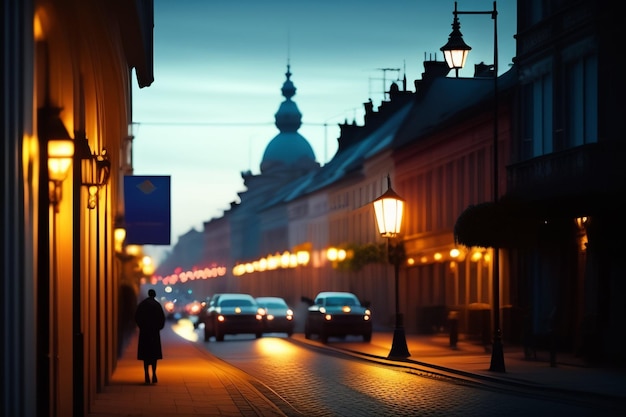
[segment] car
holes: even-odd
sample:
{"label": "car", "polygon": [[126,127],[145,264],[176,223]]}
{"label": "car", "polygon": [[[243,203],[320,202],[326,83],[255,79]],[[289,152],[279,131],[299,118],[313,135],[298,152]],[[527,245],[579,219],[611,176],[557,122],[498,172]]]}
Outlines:
{"label": "car", "polygon": [[211,298],[206,314],[204,333],[204,340],[208,342],[212,336],[219,342],[223,341],[225,335],[244,334],[250,333],[255,335],[256,339],[262,337],[263,331],[263,316],[265,313],[264,309],[259,306],[254,297],[249,294],[241,293],[222,293]]}
{"label": "car", "polygon": [[220,293],[216,293],[209,297],[208,296],[204,307],[199,314],[198,320],[198,324],[202,323],[204,330],[204,341],[209,341],[211,336],[212,336],[211,332],[207,330],[209,327],[208,318],[209,320],[209,312],[212,311],[218,299],[221,294]]}
{"label": "car", "polygon": [[355,294],[348,292],[320,292],[312,301],[307,299],[309,302],[305,324],[305,338],[310,340],[312,335],[316,334],[322,343],[327,343],[330,337],[345,337],[349,335],[356,335],[361,336],[365,342],[370,342],[372,335],[372,314],[369,308],[361,304],[360,300]]}
{"label": "car", "polygon": [[263,325],[263,333],[286,333],[289,337],[293,335],[294,329],[294,313],[283,298],[265,296],[267,297],[256,297],[257,304],[265,310]]}

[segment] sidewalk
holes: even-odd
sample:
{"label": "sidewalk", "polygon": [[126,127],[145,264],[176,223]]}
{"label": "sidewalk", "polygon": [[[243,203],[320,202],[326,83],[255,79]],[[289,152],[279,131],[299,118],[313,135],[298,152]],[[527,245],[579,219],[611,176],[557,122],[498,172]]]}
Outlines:
{"label": "sidewalk", "polygon": [[[185,339],[178,334],[195,334],[187,329],[177,328],[168,323],[162,333],[163,348],[166,358],[158,363],[157,375],[160,381],[156,384],[144,385],[142,362],[136,359],[136,336],[127,346],[108,385],[97,395],[88,417],[129,416],[190,416],[286,416],[279,407],[270,402],[255,386],[251,377],[205,351],[202,345]],[[484,346],[460,339],[455,350],[450,347],[448,338],[444,335],[426,336],[406,335],[407,345],[411,356],[405,360],[391,361],[386,359],[391,345],[392,333],[374,333],[371,343],[334,341],[324,346],[380,362],[409,367],[426,372],[473,379],[489,384],[504,384],[517,389],[539,388],[556,392],[574,392],[580,395],[610,401],[626,412],[626,369],[616,370],[585,367],[574,357],[558,356],[555,368],[551,366],[547,352],[538,352],[538,360],[525,360],[521,347],[504,345],[505,373],[489,371],[491,356]],[[320,342],[305,339],[303,334],[297,333],[292,336],[293,342],[321,346]]]}
{"label": "sidewalk", "polygon": [[143,374],[143,362],[136,359],[137,349],[137,332],[125,350],[117,365],[110,382],[98,393],[87,417],[142,416],[158,417],[171,416],[183,417],[214,416],[285,416],[281,411],[249,383],[249,376],[208,353],[203,347],[185,339],[176,333],[176,325],[168,321],[161,333],[164,360],[158,361],[157,374],[159,383],[145,385]]}
{"label": "sidewalk", "polygon": [[[459,340],[456,348],[451,348],[448,335],[406,335],[407,345],[411,356],[400,363],[448,375],[458,375],[492,383],[497,383],[522,388],[539,388],[556,392],[572,392],[614,401],[621,404],[626,414],[626,369],[608,369],[586,366],[582,360],[571,355],[557,353],[555,366],[551,366],[549,351],[536,351],[536,358],[526,360],[522,346],[509,346],[505,343],[503,348],[504,356],[505,372],[490,371],[491,361],[491,346],[484,346],[473,341]],[[388,356],[392,342],[392,333],[375,333],[370,344],[356,343],[332,343],[331,346],[374,357],[383,360]]]}

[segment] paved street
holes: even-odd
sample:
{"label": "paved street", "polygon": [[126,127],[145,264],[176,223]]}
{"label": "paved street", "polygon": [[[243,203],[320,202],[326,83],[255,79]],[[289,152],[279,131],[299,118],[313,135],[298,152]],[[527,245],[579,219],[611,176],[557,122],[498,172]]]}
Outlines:
{"label": "paved street", "polygon": [[[506,373],[498,374],[488,371],[490,356],[483,347],[472,343],[460,342],[457,350],[450,349],[444,336],[426,337],[406,336],[411,355],[408,361],[389,361],[385,359],[390,345],[391,333],[376,333],[371,343],[331,341],[326,347],[297,333],[292,341],[269,337],[241,342],[209,342],[208,347],[243,355],[235,347],[258,344],[257,349],[274,342],[273,350],[281,346],[298,349],[301,344],[342,355],[348,353],[358,358],[367,357],[368,361],[318,356],[309,350],[304,357],[291,358],[283,351],[278,351],[281,359],[292,371],[311,361],[323,362],[323,372],[329,372],[340,363],[345,365],[345,377],[340,383],[345,387],[326,394],[321,399],[347,408],[332,412],[319,408],[312,414],[302,405],[317,399],[308,392],[324,385],[324,379],[308,380],[308,388],[294,393],[287,392],[293,384],[285,383],[272,391],[270,386],[262,383],[262,375],[257,373],[266,359],[255,353],[240,357],[238,366],[243,368],[244,363],[252,364],[250,375],[209,354],[204,342],[197,340],[197,331],[180,324],[170,326],[169,322],[162,333],[165,358],[158,363],[159,383],[144,386],[141,361],[136,360],[136,338],[128,345],[110,381],[97,396],[88,417],[123,416],[265,416],[334,415],[353,416],[355,406],[387,407],[396,415],[410,415],[410,404],[421,404],[428,415],[468,415],[470,409],[481,411],[478,415],[490,415],[513,398],[521,404],[528,403],[529,397],[494,394],[492,388],[479,390],[467,386],[463,379],[453,384],[448,382],[448,377],[463,377],[517,391],[525,395],[527,389],[558,393],[573,393],[581,398],[613,405],[612,409],[603,411],[604,415],[623,415],[626,410],[626,372],[606,370],[561,364],[554,368],[545,361],[525,361],[521,355],[521,348],[505,348]],[[508,415],[529,415],[530,408],[506,408]],[[282,366],[279,362],[266,370],[266,374],[275,375]],[[561,404],[557,412],[574,411],[567,402]],[[374,376],[364,382],[357,376],[364,372]],[[593,415],[581,409],[569,415]],[[531,395],[530,404],[545,403]],[[429,375],[415,383],[417,377],[411,373]],[[465,395],[467,389],[473,390],[470,398]],[[391,367],[406,370],[399,373]],[[499,398],[500,403],[494,403],[493,398]]]}
{"label": "paved street", "polygon": [[[355,337],[351,343],[332,340],[328,345],[306,340],[299,334],[291,338],[279,334],[256,340],[252,335],[233,336],[224,342],[201,343],[211,352],[261,381],[303,415],[314,417],[345,416],[405,416],[428,415],[446,416],[463,415],[498,416],[528,416],[538,411],[553,415],[586,416],[596,414],[601,407],[610,412],[610,405],[599,399],[586,399],[556,391],[509,386],[459,374],[447,373],[411,362],[402,362],[378,360],[357,353],[370,347],[376,349],[376,345],[368,346]],[[346,353],[348,347],[352,347],[352,352]],[[432,338],[434,342],[444,338]],[[464,354],[466,361],[470,352]]]}

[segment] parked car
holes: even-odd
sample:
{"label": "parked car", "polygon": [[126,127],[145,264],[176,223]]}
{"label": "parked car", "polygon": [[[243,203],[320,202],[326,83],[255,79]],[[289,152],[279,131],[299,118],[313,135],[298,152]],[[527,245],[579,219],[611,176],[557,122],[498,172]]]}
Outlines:
{"label": "parked car", "polygon": [[204,341],[209,341],[211,337],[215,337],[215,341],[223,341],[226,334],[244,334],[249,333],[254,334],[256,338],[262,337],[263,329],[263,319],[264,311],[250,294],[234,293],[223,293],[213,297],[207,310],[205,321],[204,336]]}
{"label": "parked car", "polygon": [[209,312],[212,311],[218,299],[221,294],[217,293],[209,297],[208,296],[204,307],[201,311],[199,315],[198,322],[203,324],[204,332],[204,341],[209,341],[210,337],[211,337],[211,333],[207,331],[208,326]]}
{"label": "parked car", "polygon": [[279,297],[257,297],[256,300],[260,307],[262,307],[265,311],[263,322],[263,333],[287,333],[287,336],[292,336],[294,329],[294,314],[292,309],[288,305],[284,299]]}
{"label": "parked car", "polygon": [[305,338],[310,339],[313,334],[316,334],[322,343],[327,343],[329,337],[344,337],[348,335],[358,335],[362,336],[365,342],[370,342],[372,335],[372,318],[370,309],[363,305],[355,294],[347,292],[320,292],[310,304],[308,308],[305,326]]}

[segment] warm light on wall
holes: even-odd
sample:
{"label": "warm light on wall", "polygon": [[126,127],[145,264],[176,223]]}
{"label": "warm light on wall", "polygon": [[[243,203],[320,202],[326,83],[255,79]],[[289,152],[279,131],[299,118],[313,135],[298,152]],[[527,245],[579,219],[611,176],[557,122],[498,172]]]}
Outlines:
{"label": "warm light on wall", "polygon": [[58,213],[58,205],[62,198],[62,184],[68,174],[74,153],[74,141],[71,139],[50,139],[48,142],[48,162],[49,190],[50,202]]}
{"label": "warm light on wall", "polygon": [[276,254],[277,255],[268,255],[267,259],[268,267],[269,270],[273,270],[277,269],[280,264],[280,255]]}
{"label": "warm light on wall", "polygon": [[262,272],[279,268],[295,268],[299,266],[306,266],[310,262],[311,256],[309,251],[305,250],[298,250],[295,254],[285,250],[282,254],[277,253],[273,255],[269,255],[254,261],[246,263],[237,263],[232,269],[233,276],[240,276],[255,272]]}
{"label": "warm light on wall", "polygon": [[479,251],[474,251],[471,256],[471,260],[474,262],[478,262],[483,256],[483,254]]}
{"label": "warm light on wall", "polygon": [[141,252],[142,251],[140,246],[138,245],[128,245],[126,248],[126,253],[129,255],[134,256],[138,256]]}
{"label": "warm light on wall", "polygon": [[310,253],[307,251],[298,251],[296,255],[297,257],[297,264],[302,265],[308,265],[308,264],[310,260]]}
{"label": "warm light on wall", "polygon": [[142,259],[141,266],[143,275],[147,276],[151,276],[154,272],[155,270],[155,266],[151,257],[147,255],[146,255],[142,257]]}
{"label": "warm light on wall", "polygon": [[579,231],[579,245],[581,251],[585,251],[587,249],[588,241],[587,231],[588,217],[585,216],[581,217],[574,218]]}
{"label": "warm light on wall", "polygon": [[115,252],[120,253],[124,252],[123,251],[123,244],[125,240],[126,234],[126,229],[123,227],[116,227],[114,231],[114,236]]}

